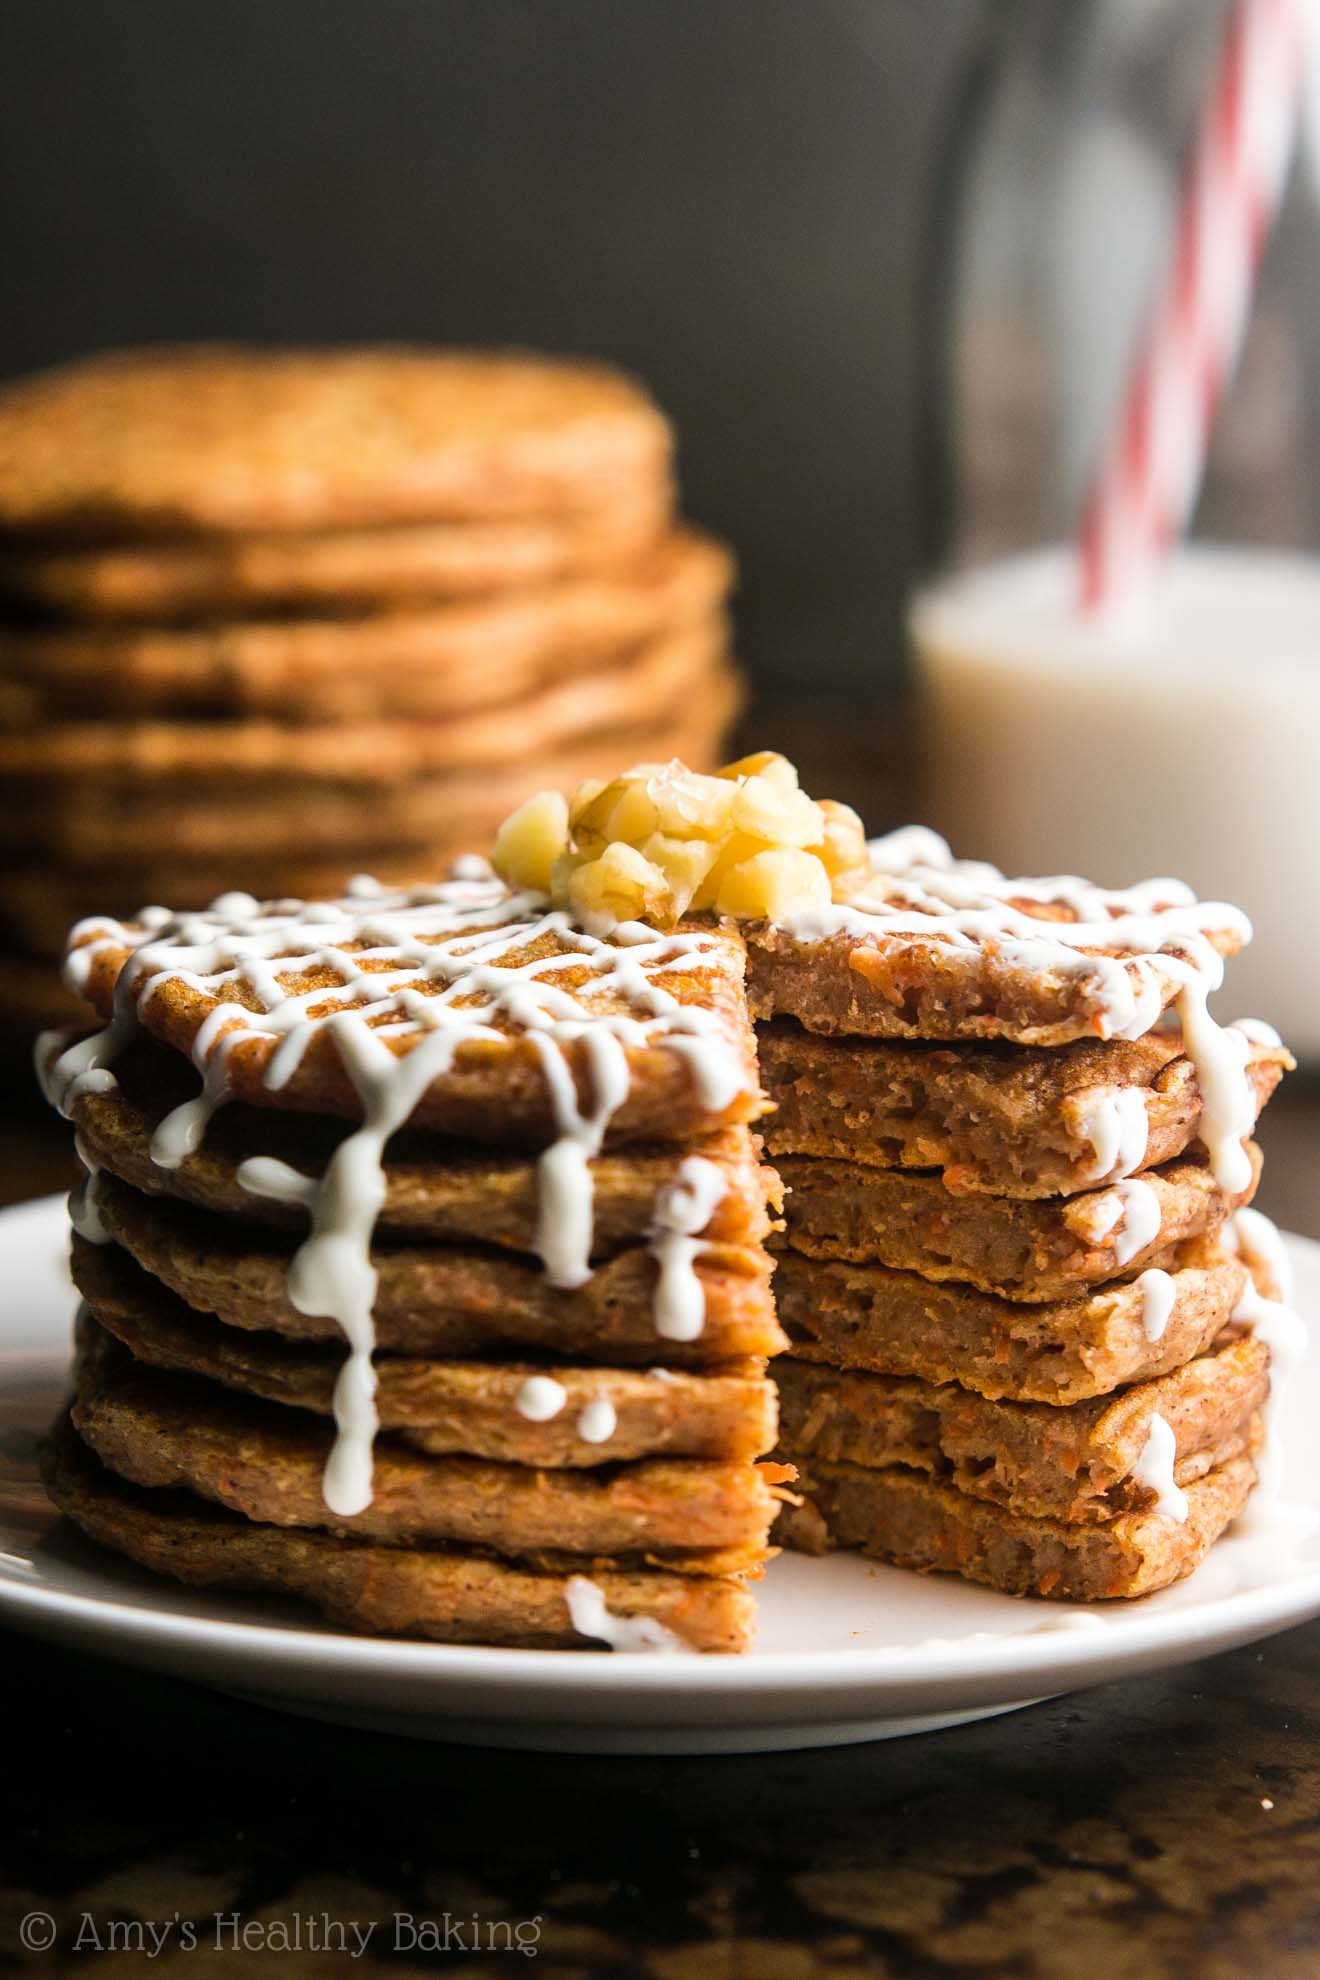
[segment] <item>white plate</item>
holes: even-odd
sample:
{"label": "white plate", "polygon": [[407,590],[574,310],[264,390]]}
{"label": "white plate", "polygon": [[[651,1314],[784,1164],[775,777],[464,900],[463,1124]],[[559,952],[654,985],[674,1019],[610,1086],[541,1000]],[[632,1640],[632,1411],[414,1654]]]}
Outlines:
{"label": "white plate", "polygon": [[[61,1199],[0,1211],[0,1372],[0,1618],[19,1630],[327,1719],[466,1743],[602,1752],[756,1751],[849,1742],[946,1726],[1098,1682],[1174,1665],[1268,1635],[1320,1612],[1320,1357],[1310,1357],[1281,1412],[1288,1456],[1284,1503],[1263,1530],[1228,1535],[1189,1581],[1146,1600],[1079,1613],[996,1595],[950,1578],[925,1578],[848,1557],[776,1559],[763,1582],[759,1647],[743,1658],[512,1651],[363,1638],[314,1624],[290,1604],[194,1594],[102,1552],[52,1515],[36,1479],[35,1441],[59,1407],[73,1298],[64,1265],[65,1217]],[[1289,1238],[1303,1312],[1320,1311],[1320,1245]]]}

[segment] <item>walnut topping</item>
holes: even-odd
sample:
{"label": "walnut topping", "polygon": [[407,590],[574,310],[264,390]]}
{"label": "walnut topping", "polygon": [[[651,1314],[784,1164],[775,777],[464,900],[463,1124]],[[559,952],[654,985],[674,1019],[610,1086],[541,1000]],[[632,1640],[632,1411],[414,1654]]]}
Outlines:
{"label": "walnut topping", "polygon": [[859,884],[868,870],[862,821],[845,805],[811,799],[800,789],[796,769],[784,756],[763,751],[730,764],[713,776],[694,773],[680,762],[638,765],[609,782],[584,782],[567,803],[557,792],[541,792],[507,818],[494,841],[495,868],[511,885],[536,889],[585,920],[642,920],[670,928],[689,912],[711,912],[747,920],[774,919],[821,904]]}

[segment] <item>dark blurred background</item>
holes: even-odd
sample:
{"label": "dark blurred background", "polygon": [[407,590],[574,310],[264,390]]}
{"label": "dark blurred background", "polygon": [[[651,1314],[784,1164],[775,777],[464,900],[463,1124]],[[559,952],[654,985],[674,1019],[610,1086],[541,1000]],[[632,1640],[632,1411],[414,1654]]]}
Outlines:
{"label": "dark blurred background", "polygon": [[0,168],[7,191],[0,234],[7,298],[0,329],[0,373],[9,374],[113,343],[212,336],[319,341],[402,338],[526,344],[611,357],[645,378],[678,425],[686,509],[732,541],[743,561],[739,643],[762,701],[866,697],[898,675],[901,594],[911,559],[915,312],[931,163],[972,0],[381,0],[45,1],[6,9],[0,89]]}

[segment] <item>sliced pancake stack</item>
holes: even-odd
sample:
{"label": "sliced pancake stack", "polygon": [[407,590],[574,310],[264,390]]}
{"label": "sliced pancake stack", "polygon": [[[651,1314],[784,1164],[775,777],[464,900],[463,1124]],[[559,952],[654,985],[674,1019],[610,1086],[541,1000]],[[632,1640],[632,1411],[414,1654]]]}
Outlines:
{"label": "sliced pancake stack", "polygon": [[74,1203],[74,1275],[82,1295],[75,1401],[47,1456],[50,1494],[88,1533],[140,1562],[199,1585],[297,1592],[348,1625],[460,1641],[737,1651],[751,1640],[753,1582],[776,1539],[966,1576],[1007,1593],[1089,1601],[1146,1595],[1192,1571],[1278,1458],[1269,1412],[1301,1342],[1276,1233],[1248,1204],[1261,1172],[1253,1124],[1291,1060],[1267,1025],[1219,1026],[1206,1002],[1248,930],[1240,914],[1163,880],[1115,893],[1072,879],[1008,880],[917,830],[867,845],[856,815],[803,793],[787,760],[764,752],[706,777],[673,763],[530,798],[499,829],[493,868],[468,860],[442,885],[307,904],[227,897],[203,913],[89,920],[75,930],[65,975],[105,1028],[43,1046],[49,1093],[74,1122],[88,1183]]}
{"label": "sliced pancake stack", "polygon": [[[1291,1060],[1266,1025],[1219,1030],[1204,1005],[1243,929],[1232,909],[1197,904],[1168,881],[1124,896],[1068,881],[1008,882],[990,868],[953,862],[930,834],[907,834],[875,847],[876,872],[851,906],[753,934],[750,980],[770,1115],[765,1143],[785,1186],[786,1242],[776,1277],[778,1313],[794,1345],[777,1369],[784,1455],[798,1467],[802,1503],[782,1519],[778,1536],[811,1551],[840,1545],[920,1570],[952,1570],[1006,1592],[1085,1600],[1146,1594],[1190,1572],[1252,1491],[1270,1383],[1296,1346],[1297,1322],[1280,1307],[1282,1267],[1264,1219],[1244,1210],[1260,1174],[1250,1126]],[[1172,1003],[1182,1024],[1160,1022]]]}
{"label": "sliced pancake stack", "polygon": [[359,870],[394,879],[433,876],[466,847],[488,843],[499,819],[536,783],[570,783],[632,756],[711,758],[738,701],[724,612],[733,566],[722,546],[674,521],[671,429],[645,393],[609,369],[513,355],[421,351],[267,352],[201,348],[118,354],[18,382],[0,391],[0,579],[8,623],[0,632],[0,905],[6,921],[0,1016],[23,1028],[60,996],[50,968],[71,922],[92,910],[129,914],[147,900],[197,906],[238,887],[264,898],[334,894]]}
{"label": "sliced pancake stack", "polygon": [[778,1193],[747,1127],[762,1109],[737,936],[700,932],[593,937],[486,872],[434,888],[261,912],[240,902],[142,927],[104,922],[81,932],[71,957],[75,985],[110,1021],[102,1033],[45,1047],[50,1090],[73,1120],[89,1181],[75,1209],[74,1275],[82,1296],[74,1403],[47,1456],[51,1494],[88,1532],[138,1561],[197,1585],[297,1593],[351,1627],[487,1643],[738,1650],[747,1644],[783,1467],[756,1463],[775,1443],[775,1399],[765,1360],[783,1345],[771,1298],[767,1203]]}

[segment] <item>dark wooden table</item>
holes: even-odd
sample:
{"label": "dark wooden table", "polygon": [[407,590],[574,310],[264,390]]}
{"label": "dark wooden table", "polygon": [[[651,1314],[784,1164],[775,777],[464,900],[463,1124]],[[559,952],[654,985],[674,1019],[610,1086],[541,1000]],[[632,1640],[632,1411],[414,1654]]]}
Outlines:
{"label": "dark wooden table", "polygon": [[[2,1635],[7,1703],[8,1866],[0,1892],[0,1968],[122,1977],[227,1975],[239,1958],[281,1977],[426,1969],[461,1975],[521,1969],[517,1951],[497,1951],[517,1931],[556,1980],[852,1980],[853,1976],[1021,1975],[1022,1980],[1241,1980],[1315,1980],[1320,1973],[1320,1623],[1179,1671],[1088,1692],[960,1730],[853,1749],[741,1758],[616,1760],[507,1754],[407,1742],[329,1728]],[[1320,1087],[1294,1079],[1267,1117],[1267,1207],[1293,1227],[1320,1237]],[[71,1162],[60,1124],[10,1106],[0,1138],[0,1197],[10,1201],[64,1184]],[[41,1913],[28,1935],[56,1932],[55,1950],[22,1952],[21,1925]],[[170,1933],[159,1957],[146,1959],[148,1921]],[[362,1956],[350,1958],[354,1926],[372,1929]]]}

